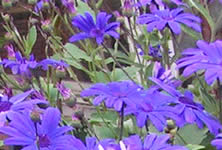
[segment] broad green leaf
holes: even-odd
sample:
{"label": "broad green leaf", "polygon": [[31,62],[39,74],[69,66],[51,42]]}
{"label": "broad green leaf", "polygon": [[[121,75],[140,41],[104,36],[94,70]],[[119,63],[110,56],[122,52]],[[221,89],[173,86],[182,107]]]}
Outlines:
{"label": "broad green leaf", "polygon": [[214,22],[208,11],[196,0],[188,0],[189,4],[198,10],[206,19],[210,26],[212,32],[214,30],[215,26]]}
{"label": "broad green leaf", "polygon": [[[129,78],[127,76],[121,69],[117,68],[118,69],[113,70],[111,74],[111,77],[112,81],[116,81],[129,80]],[[123,69],[127,72],[129,76],[133,78],[137,76],[136,75],[140,69],[140,68],[132,66],[130,67],[123,67]]]}
{"label": "broad green leaf", "polygon": [[30,29],[26,39],[26,43],[25,41],[26,45],[25,49],[26,47],[25,51],[26,50],[25,52],[27,56],[30,54],[35,43],[37,38],[37,31],[35,26],[32,26]]}
{"label": "broad green leaf", "polygon": [[182,128],[180,128],[175,137],[175,144],[183,145],[190,144],[194,144],[199,145],[206,136],[206,135],[208,131],[208,129],[206,128],[200,129],[195,125],[187,125]]}
{"label": "broad green leaf", "polygon": [[205,148],[205,146],[199,145],[188,144],[186,147],[190,150],[203,150],[201,149]]}
{"label": "broad green leaf", "polygon": [[82,16],[85,12],[89,12],[92,16],[94,16],[95,19],[95,12],[89,7],[87,3],[82,2],[82,0],[77,0],[78,2],[78,6],[76,6],[76,9],[78,14],[82,14]]}
{"label": "broad green leaf", "polygon": [[199,33],[193,30],[185,25],[181,24],[181,27],[184,32],[189,35],[195,40],[198,40],[202,39],[202,35]]}
{"label": "broad green leaf", "polygon": [[90,57],[82,50],[73,44],[69,43],[68,43],[64,46],[67,51],[66,53],[65,51],[65,58],[73,59],[71,58],[78,60],[82,59],[88,61],[88,62],[92,61],[91,57]]}

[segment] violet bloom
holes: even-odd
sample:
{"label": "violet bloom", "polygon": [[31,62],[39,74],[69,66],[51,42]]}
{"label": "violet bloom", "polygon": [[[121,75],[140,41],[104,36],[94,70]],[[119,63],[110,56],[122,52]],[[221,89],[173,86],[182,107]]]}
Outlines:
{"label": "violet bloom", "polygon": [[96,23],[94,22],[93,17],[90,13],[86,12],[85,13],[85,17],[81,15],[78,15],[73,18],[72,21],[73,26],[78,27],[82,32],[72,36],[69,40],[70,42],[74,42],[88,38],[95,38],[97,42],[97,44],[101,45],[103,41],[105,35],[109,35],[115,38],[119,38],[119,34],[116,32],[116,28],[120,27],[119,26],[119,22],[115,22],[109,23],[108,22],[111,17],[111,15],[109,15],[105,12],[100,12],[97,14]]}
{"label": "violet bloom", "polygon": [[19,94],[16,95],[10,98],[9,99],[7,95],[5,96],[1,96],[0,99],[0,126],[5,125],[3,124],[7,121],[7,117],[11,115],[11,114],[16,112],[20,112],[24,110],[31,110],[34,106],[36,104],[42,103],[46,103],[48,102],[37,99],[26,100],[29,95],[33,92],[33,90],[29,90],[29,91]]}
{"label": "violet bloom", "polygon": [[[154,64],[153,71],[153,77],[148,78],[151,80],[156,80],[161,83],[161,82],[175,88],[179,86],[180,86],[181,82],[181,81],[175,79],[175,78],[170,69],[169,70],[165,70],[161,65],[159,62],[155,62]],[[150,87],[154,90],[158,90],[159,88],[159,86],[157,85]]]}
{"label": "violet bloom", "polygon": [[201,22],[200,18],[189,13],[184,13],[182,8],[178,8],[171,10],[167,9],[163,10],[158,10],[148,14],[144,14],[138,17],[137,22],[139,24],[147,24],[147,31],[150,32],[154,30],[156,27],[158,30],[162,30],[166,27],[168,27],[173,33],[177,34],[181,33],[181,29],[180,24],[184,24],[193,29],[199,32],[201,32],[201,29],[199,23]]}
{"label": "violet bloom", "polygon": [[216,135],[222,128],[222,127],[218,120],[213,116],[206,111],[205,111],[203,106],[199,103],[195,102],[194,99],[193,94],[189,91],[187,91],[183,94],[178,91],[172,87],[163,83],[158,81],[159,80],[152,79],[153,83],[154,82],[171,95],[176,98],[177,98],[177,101],[173,102],[175,105],[175,106],[171,108],[174,109],[179,113],[179,115],[186,123],[195,124],[199,127],[197,128],[203,128],[205,124],[206,125],[208,129],[212,134]]}
{"label": "violet bloom", "polygon": [[96,138],[92,137],[90,137],[86,138],[86,144],[82,144],[84,143],[80,140],[74,137],[73,137],[71,141],[70,140],[70,144],[75,148],[71,150],[121,150],[118,144],[116,144],[114,139],[105,139],[98,142],[97,143]]}
{"label": "violet bloom", "polygon": [[14,58],[15,56],[15,52],[14,48],[12,44],[10,44],[3,47],[7,50],[8,54],[8,57],[10,57]]}
{"label": "violet bloom", "polygon": [[185,50],[182,54],[184,57],[177,61],[178,66],[176,67],[181,68],[185,68],[183,72],[183,75],[186,77],[197,71],[201,70],[205,70],[205,80],[210,86],[215,80],[220,79],[218,80],[222,81],[222,65],[221,67],[222,59],[222,41],[220,41],[218,40],[212,43],[208,44],[206,42],[198,40],[196,44],[197,44],[197,48],[190,48]]}
{"label": "violet bloom", "polygon": [[111,82],[107,84],[102,83],[98,83],[87,89],[83,91],[82,90],[81,96],[84,97],[94,96],[93,105],[99,105],[103,100],[108,108],[113,108],[117,111],[120,111],[123,106],[124,103],[129,104],[129,105],[132,104],[132,99],[137,96],[142,89],[141,87],[134,83],[130,81],[123,81],[121,82]]}
{"label": "violet bloom", "polygon": [[71,89],[66,88],[64,84],[62,83],[57,83],[56,86],[60,93],[64,98],[65,100],[70,98],[71,96]]}
{"label": "violet bloom", "polygon": [[169,118],[175,121],[178,126],[180,126],[184,125],[183,120],[179,117],[179,113],[175,110],[171,108],[173,107],[168,106],[168,104],[170,101],[174,101],[174,99],[172,99],[168,96],[165,96],[157,93],[153,93],[144,96],[140,98],[139,97],[134,99],[134,102],[136,105],[127,106],[125,110],[125,115],[132,114],[136,117],[138,127],[142,128],[143,127],[146,125],[147,120],[148,120],[155,126],[158,131],[163,131],[163,130],[167,125],[167,121]]}
{"label": "violet bloom", "polygon": [[8,136],[8,138],[4,140],[4,144],[7,145],[18,145],[23,146],[22,150],[55,150],[72,150],[70,145],[68,141],[70,141],[71,137],[70,135],[65,135],[65,133],[73,129],[71,127],[63,126],[64,127],[59,126],[60,118],[60,113],[58,109],[49,107],[51,108],[47,108],[42,117],[41,123],[38,122],[36,123],[32,121],[28,113],[13,113],[10,117],[11,123],[10,121],[9,126],[7,126],[0,128],[0,132]]}
{"label": "violet bloom", "polygon": [[44,70],[48,70],[49,69],[49,65],[50,66],[56,69],[67,68],[69,65],[62,60],[58,61],[53,59],[48,58],[43,60],[40,62],[39,61],[38,67],[40,67]]}
{"label": "violet bloom", "polygon": [[76,11],[75,7],[74,6],[74,0],[61,0],[63,5],[67,8],[70,13],[75,13]]}
{"label": "violet bloom", "polygon": [[9,67],[11,70],[13,74],[17,74],[26,76],[27,77],[31,77],[31,70],[36,68],[37,66],[37,62],[36,62],[34,57],[32,54],[29,59],[26,59],[24,56],[23,58],[20,52],[16,52],[15,56],[16,60],[3,59],[3,61],[1,63],[5,69],[6,68]]}
{"label": "violet bloom", "polygon": [[221,150],[222,148],[222,133],[221,133],[217,135],[215,139],[211,141],[211,144],[217,148],[219,150]]}
{"label": "violet bloom", "polygon": [[[152,5],[154,3],[158,5],[159,6],[164,7],[165,6],[162,0],[139,0],[139,2],[135,4],[135,6],[139,6],[137,7],[148,5]],[[180,5],[185,4],[181,1],[183,0],[171,0],[171,2],[176,3],[174,4]]]}
{"label": "violet bloom", "polygon": [[158,59],[162,58],[162,55],[160,51],[160,45],[156,46],[158,47],[152,47],[150,44],[149,49],[148,55],[154,57],[154,58],[158,58]]}
{"label": "violet bloom", "polygon": [[175,145],[171,145],[167,142],[170,140],[170,136],[168,135],[162,135],[150,134],[145,137],[144,141],[143,143],[138,135],[134,135],[124,139],[120,143],[122,150],[188,150],[188,149],[182,146]]}
{"label": "violet bloom", "polygon": [[39,12],[44,6],[45,5],[49,5],[50,0],[41,0],[38,2],[37,3],[34,9],[36,11],[34,12]]}

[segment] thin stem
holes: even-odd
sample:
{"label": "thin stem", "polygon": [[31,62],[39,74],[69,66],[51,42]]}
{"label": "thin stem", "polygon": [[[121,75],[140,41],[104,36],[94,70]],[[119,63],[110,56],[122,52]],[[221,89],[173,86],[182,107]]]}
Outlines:
{"label": "thin stem", "polygon": [[[130,33],[133,43],[133,47],[136,53],[137,58],[140,65],[141,64],[142,65],[141,59],[140,58],[139,53],[136,47],[134,36],[132,28],[132,25],[129,17],[127,17],[128,23],[129,23]],[[143,74],[144,76],[143,68],[140,68],[139,75],[140,73],[140,77],[142,84],[144,83]]]}
{"label": "thin stem", "polygon": [[132,82],[136,83],[132,77],[124,70],[122,66],[116,59],[112,54],[110,50],[105,46],[107,45],[102,44],[105,49],[110,55],[114,61],[120,68],[125,74]]}
{"label": "thin stem", "polygon": [[219,119],[222,124],[222,86],[220,82],[219,78],[217,78],[218,89],[218,93],[219,107]]}
{"label": "thin stem", "polygon": [[120,130],[119,141],[121,141],[123,136],[124,124],[124,110],[125,104],[124,101],[121,109],[120,123]]}

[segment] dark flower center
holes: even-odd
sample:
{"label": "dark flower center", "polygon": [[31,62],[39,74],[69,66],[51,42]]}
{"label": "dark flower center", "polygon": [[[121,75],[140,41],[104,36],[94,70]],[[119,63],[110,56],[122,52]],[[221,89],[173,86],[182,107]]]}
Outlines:
{"label": "dark flower center", "polygon": [[50,144],[50,140],[48,136],[46,135],[41,135],[40,134],[38,143],[40,148],[48,147]]}
{"label": "dark flower center", "polygon": [[196,103],[192,100],[189,98],[185,97],[181,97],[180,96],[179,101],[184,104],[188,107],[191,107],[193,109],[203,109],[201,105],[197,103]]}
{"label": "dark flower center", "polygon": [[90,35],[93,37],[99,37],[103,36],[103,31],[100,29],[95,28],[91,30]]}
{"label": "dark flower center", "polygon": [[10,109],[12,105],[12,103],[8,101],[0,101],[0,112],[4,112],[10,110]]}

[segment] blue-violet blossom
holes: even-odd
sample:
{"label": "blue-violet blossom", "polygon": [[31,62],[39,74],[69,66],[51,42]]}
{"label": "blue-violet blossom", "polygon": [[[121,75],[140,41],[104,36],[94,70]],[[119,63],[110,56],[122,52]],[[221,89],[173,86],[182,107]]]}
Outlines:
{"label": "blue-violet blossom", "polygon": [[111,82],[107,84],[102,83],[98,83],[89,88],[82,91],[81,96],[84,97],[95,96],[94,101],[93,99],[93,104],[97,106],[98,105],[103,101],[104,101],[106,106],[109,108],[113,108],[117,111],[120,111],[123,106],[124,102],[126,104],[132,105],[129,103],[132,103],[132,99],[138,96],[140,91],[143,89],[138,85],[130,81],[122,81],[120,82]]}
{"label": "blue-violet blossom", "polygon": [[139,24],[147,24],[147,31],[150,32],[154,30],[154,28],[157,28],[158,30],[162,30],[166,27],[170,28],[173,33],[177,34],[181,33],[181,29],[180,24],[184,24],[191,28],[192,28],[197,31],[200,32],[201,30],[199,23],[201,22],[200,18],[189,13],[184,13],[182,8],[178,8],[171,10],[167,9],[163,10],[158,10],[148,14],[144,14],[138,17],[137,22]]}
{"label": "blue-violet blossom", "polygon": [[85,13],[85,17],[81,15],[78,15],[73,18],[72,21],[73,26],[78,27],[82,32],[72,36],[69,40],[70,42],[74,42],[88,38],[95,38],[97,42],[97,44],[101,45],[103,41],[105,35],[109,35],[115,38],[119,38],[119,34],[116,32],[116,28],[120,27],[119,26],[119,22],[115,22],[109,23],[108,22],[111,17],[111,15],[109,15],[105,12],[99,12],[97,15],[96,19],[96,23],[94,22],[93,17],[90,13],[86,12]]}
{"label": "blue-violet blossom", "polygon": [[9,67],[11,70],[13,74],[17,74],[27,76],[25,77],[30,77],[31,75],[31,70],[36,68],[38,63],[35,60],[34,55],[31,55],[29,59],[26,59],[24,56],[23,58],[20,52],[16,52],[15,55],[15,60],[3,59],[1,63],[0,64],[5,68]]}
{"label": "blue-violet blossom", "polygon": [[221,133],[217,135],[215,139],[211,141],[211,144],[217,148],[219,150],[221,150],[222,148],[222,133]]}
{"label": "blue-violet blossom", "polygon": [[10,125],[0,128],[0,132],[4,134],[8,135],[8,138],[4,140],[4,144],[7,145],[19,145],[23,146],[22,150],[44,150],[48,149],[53,150],[72,150],[72,147],[69,142],[71,138],[71,136],[69,135],[65,135],[65,133],[71,130],[72,130],[72,128],[67,126],[60,127],[59,125],[60,119],[60,113],[58,109],[49,107],[50,108],[47,108],[42,117],[41,123],[39,122],[33,122],[30,117],[28,113],[13,113],[10,117],[11,122],[8,124]]}
{"label": "blue-violet blossom", "polygon": [[170,136],[168,135],[157,135],[152,133],[152,134],[147,135],[144,140],[144,142],[143,143],[138,135],[134,135],[127,138],[123,139],[120,143],[122,150],[186,150],[188,149],[182,146],[175,145],[171,145],[167,142],[170,140]]}
{"label": "blue-violet blossom", "polygon": [[177,61],[178,66],[176,67],[181,68],[185,68],[183,72],[183,75],[186,77],[197,71],[201,70],[205,70],[205,80],[210,86],[215,80],[220,79],[218,80],[222,81],[222,42],[218,40],[214,42],[209,44],[204,41],[199,40],[196,44],[198,48],[188,48],[181,54],[185,56]]}

